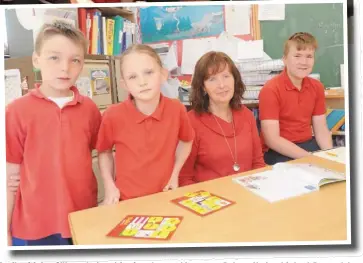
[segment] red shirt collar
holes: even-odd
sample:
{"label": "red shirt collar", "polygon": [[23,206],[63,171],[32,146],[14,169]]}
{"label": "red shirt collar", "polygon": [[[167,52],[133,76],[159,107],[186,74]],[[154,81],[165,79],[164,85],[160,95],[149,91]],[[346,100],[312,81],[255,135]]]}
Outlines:
{"label": "red shirt collar", "polygon": [[[71,85],[70,90],[73,91],[74,96],[73,100],[67,105],[74,105],[78,103],[76,102],[82,103],[83,101],[83,96],[79,93],[78,89],[74,86],[72,86]],[[40,84],[36,82],[35,87],[33,90],[31,90],[30,94],[39,98],[43,99],[47,99],[44,95],[40,90]]]}
{"label": "red shirt collar", "polygon": [[134,104],[133,99],[132,101],[131,95],[129,95],[127,101],[125,102],[128,109],[130,113],[132,118],[134,119],[136,123],[140,123],[150,117],[156,120],[161,121],[164,108],[165,104],[165,99],[163,95],[161,93],[160,95],[160,99],[159,104],[154,112],[149,116],[144,114],[139,111],[138,110]]}
{"label": "red shirt collar", "polygon": [[[245,119],[244,114],[247,109],[243,104],[240,110],[232,110],[232,114],[234,123],[234,131],[233,128],[232,123],[228,123],[225,121],[217,117],[215,119],[212,113],[205,113],[199,114],[201,115],[195,113],[197,117],[203,124],[216,133],[222,136],[231,137],[235,136],[234,135],[234,134],[238,135],[243,128],[243,127],[245,123]],[[221,129],[222,126],[222,131]]]}
{"label": "red shirt collar", "polygon": [[281,73],[281,79],[286,90],[297,90],[301,92],[305,91],[310,85],[309,84],[308,77],[305,77],[302,81],[301,90],[298,90],[294,85],[289,77],[287,73],[287,68],[285,67],[283,71]]}

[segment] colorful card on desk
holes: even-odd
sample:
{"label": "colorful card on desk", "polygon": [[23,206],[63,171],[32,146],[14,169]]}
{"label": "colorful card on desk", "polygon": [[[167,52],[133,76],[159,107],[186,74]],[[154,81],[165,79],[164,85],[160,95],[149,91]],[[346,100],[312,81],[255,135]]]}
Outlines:
{"label": "colorful card on desk", "polygon": [[178,227],[182,221],[183,217],[177,216],[159,216],[137,215],[129,215],[123,219],[112,231],[106,235],[110,237],[131,238],[142,239],[165,240],[169,240],[175,232]]}
{"label": "colorful card on desk", "polygon": [[201,216],[205,216],[225,208],[235,203],[235,202],[226,199],[213,194],[203,190],[192,193],[187,193],[182,197],[172,200],[172,202],[182,207],[187,209],[196,214]]}

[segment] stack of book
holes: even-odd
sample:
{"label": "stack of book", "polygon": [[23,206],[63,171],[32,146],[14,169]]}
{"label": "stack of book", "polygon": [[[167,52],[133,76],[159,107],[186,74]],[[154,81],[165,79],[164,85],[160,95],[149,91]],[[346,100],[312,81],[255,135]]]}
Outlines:
{"label": "stack of book", "polygon": [[89,41],[89,46],[88,53],[95,55],[105,55],[114,56],[119,55],[132,44],[136,42],[137,25],[119,15],[113,16],[104,16],[99,9],[85,8],[78,8],[78,17],[79,27]]}

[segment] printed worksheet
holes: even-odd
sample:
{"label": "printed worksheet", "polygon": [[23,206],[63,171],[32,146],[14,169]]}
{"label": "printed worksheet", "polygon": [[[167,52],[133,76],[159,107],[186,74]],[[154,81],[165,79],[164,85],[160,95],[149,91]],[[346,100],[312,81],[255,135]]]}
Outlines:
{"label": "printed worksheet", "polygon": [[186,194],[182,197],[172,200],[172,202],[198,215],[203,216],[208,215],[215,212],[228,207],[234,204],[235,202],[226,199],[216,195],[208,192],[208,191],[201,190],[196,192]]}
{"label": "printed worksheet", "polygon": [[160,216],[138,215],[128,215],[111,231],[106,235],[110,237],[129,238],[146,239],[165,240],[169,240],[175,232],[181,222],[183,218],[179,216]]}

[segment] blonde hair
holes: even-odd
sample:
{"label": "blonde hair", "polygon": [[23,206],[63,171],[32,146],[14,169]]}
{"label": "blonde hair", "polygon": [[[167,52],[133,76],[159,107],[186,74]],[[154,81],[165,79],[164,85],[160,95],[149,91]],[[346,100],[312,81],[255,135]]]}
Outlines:
{"label": "blonde hair", "polygon": [[162,68],[163,67],[162,62],[159,55],[158,54],[153,48],[147,45],[143,44],[135,44],[131,46],[124,51],[119,58],[120,62],[121,72],[122,74],[122,66],[124,62],[126,56],[131,54],[134,53],[142,53],[148,55],[155,60],[158,65]]}
{"label": "blonde hair", "polygon": [[36,38],[35,45],[35,50],[37,54],[40,54],[41,49],[45,41],[51,37],[58,35],[61,35],[69,39],[83,48],[85,54],[87,54],[88,48],[88,42],[81,31],[73,26],[65,22],[58,20],[51,23],[47,23],[42,26]]}
{"label": "blonde hair", "polygon": [[309,33],[305,32],[298,32],[289,37],[289,39],[285,42],[284,47],[284,56],[286,56],[288,54],[291,44],[295,44],[298,51],[299,50],[303,50],[307,48],[311,48],[315,50],[318,48],[318,44],[317,41],[314,36]]}

